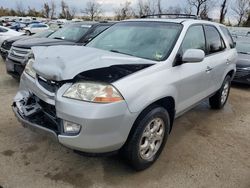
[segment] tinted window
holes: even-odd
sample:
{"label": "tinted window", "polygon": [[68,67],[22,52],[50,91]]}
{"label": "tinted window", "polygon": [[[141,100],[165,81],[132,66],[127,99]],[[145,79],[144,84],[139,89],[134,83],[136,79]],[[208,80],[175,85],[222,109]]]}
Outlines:
{"label": "tinted window", "polygon": [[40,24],[39,27],[43,28],[48,27],[46,25]]}
{"label": "tinted window", "polygon": [[9,30],[2,28],[0,28],[0,32],[7,32]]}
{"label": "tinted window", "polygon": [[137,22],[124,22],[118,23],[103,32],[91,41],[87,46],[101,49],[123,54],[127,54],[132,56],[159,61],[165,59],[171,51],[180,32],[182,28],[181,24],[157,22]]}
{"label": "tinted window", "polygon": [[201,25],[197,25],[195,26],[191,26],[188,30],[182,44],[181,49],[181,53],[183,53],[188,49],[200,49],[204,51],[206,50],[206,45],[204,33],[203,27]]}
{"label": "tinted window", "polygon": [[208,54],[210,54],[222,51],[225,49],[225,45],[224,42],[221,37],[218,31],[215,27],[211,26],[205,26],[206,39],[207,41]]}
{"label": "tinted window", "polygon": [[234,42],[231,35],[229,31],[226,27],[220,26],[221,29],[226,38],[229,43],[230,47],[232,48],[236,47],[234,45]]}
{"label": "tinted window", "polygon": [[35,24],[28,25],[32,28],[37,28],[39,26],[36,24]]}

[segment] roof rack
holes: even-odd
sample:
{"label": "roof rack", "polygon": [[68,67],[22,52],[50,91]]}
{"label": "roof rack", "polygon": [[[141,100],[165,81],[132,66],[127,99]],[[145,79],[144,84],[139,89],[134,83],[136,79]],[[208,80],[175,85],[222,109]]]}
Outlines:
{"label": "roof rack", "polygon": [[150,15],[145,15],[140,17],[143,18],[164,18],[162,17],[169,18],[174,18],[176,19],[181,18],[196,19],[200,19],[199,16],[190,14],[154,14]]}

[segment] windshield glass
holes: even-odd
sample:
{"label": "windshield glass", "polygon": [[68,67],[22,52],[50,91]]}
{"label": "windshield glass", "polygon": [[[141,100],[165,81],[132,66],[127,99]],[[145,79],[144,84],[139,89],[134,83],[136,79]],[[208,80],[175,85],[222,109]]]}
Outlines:
{"label": "windshield glass", "polygon": [[118,23],[106,30],[95,38],[89,43],[86,46],[92,47],[105,50],[111,51],[117,53],[126,54],[137,57],[158,61],[164,60],[170,53],[180,32],[181,32],[182,26],[181,24],[162,22],[121,22],[123,23]]}
{"label": "windshield glass", "polygon": [[236,48],[239,53],[246,53],[250,54],[250,42],[241,42],[243,41],[239,42],[237,40],[236,44]]}
{"label": "windshield glass", "polygon": [[48,30],[38,33],[34,34],[33,37],[44,38],[48,37],[50,35],[55,31],[52,30]]}
{"label": "windshield glass", "polygon": [[84,36],[91,26],[89,25],[78,25],[78,24],[76,25],[66,26],[61,29],[60,29],[48,37],[49,38],[59,39],[66,40],[70,41],[77,42]]}

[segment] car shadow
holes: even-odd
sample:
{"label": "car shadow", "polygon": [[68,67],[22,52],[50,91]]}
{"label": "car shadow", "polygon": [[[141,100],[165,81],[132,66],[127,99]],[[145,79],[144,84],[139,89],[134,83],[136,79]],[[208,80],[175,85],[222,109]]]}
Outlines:
{"label": "car shadow", "polygon": [[232,87],[238,89],[246,90],[250,90],[250,84],[248,85],[249,84],[237,83],[232,83]]}

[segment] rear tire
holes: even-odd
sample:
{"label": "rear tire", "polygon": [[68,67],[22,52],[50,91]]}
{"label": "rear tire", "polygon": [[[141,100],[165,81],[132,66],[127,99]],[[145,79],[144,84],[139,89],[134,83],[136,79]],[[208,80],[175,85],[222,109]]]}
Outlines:
{"label": "rear tire", "polygon": [[125,144],[121,150],[120,154],[125,158],[131,167],[138,171],[143,170],[149,167],[156,161],[163,149],[167,140],[169,134],[170,128],[170,119],[167,110],[159,106],[155,105],[148,108],[140,115],[136,121],[132,130]]}
{"label": "rear tire", "polygon": [[209,100],[210,105],[212,109],[222,109],[225,105],[228,99],[230,91],[231,83],[231,78],[228,74],[224,80],[221,89],[216,92],[214,96],[212,96]]}

